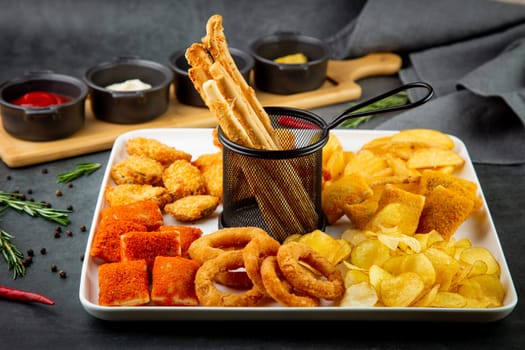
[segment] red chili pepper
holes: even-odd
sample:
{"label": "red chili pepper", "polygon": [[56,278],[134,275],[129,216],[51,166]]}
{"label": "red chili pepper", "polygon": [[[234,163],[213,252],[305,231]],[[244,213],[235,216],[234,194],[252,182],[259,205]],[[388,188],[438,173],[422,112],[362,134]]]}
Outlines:
{"label": "red chili pepper", "polygon": [[321,128],[317,125],[311,122],[295,119],[297,118],[289,117],[279,117],[278,122],[278,124],[284,126],[292,128],[301,129],[319,129]]}
{"label": "red chili pepper", "polygon": [[67,102],[71,100],[70,98],[53,93],[42,91],[34,91],[25,94],[22,96],[12,101],[12,103],[23,107],[45,107],[62,104]]}
{"label": "red chili pepper", "polygon": [[4,286],[0,286],[0,297],[7,299],[20,301],[35,302],[42,303],[48,305],[53,305],[56,303],[52,299],[37,293],[16,289],[11,288]]}

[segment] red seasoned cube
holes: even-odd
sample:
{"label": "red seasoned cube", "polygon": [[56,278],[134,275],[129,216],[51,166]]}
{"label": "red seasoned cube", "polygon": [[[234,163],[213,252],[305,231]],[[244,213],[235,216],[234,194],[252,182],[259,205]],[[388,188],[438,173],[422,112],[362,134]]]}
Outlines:
{"label": "red seasoned cube", "polygon": [[110,217],[105,217],[100,222],[95,232],[92,245],[90,251],[90,255],[105,262],[116,262],[120,261],[120,236],[128,232],[135,231],[146,231],[147,229],[145,225],[127,220],[117,220]]}
{"label": "red seasoned cube", "polygon": [[202,230],[195,226],[173,226],[167,225],[159,227],[159,231],[163,232],[164,231],[169,231],[174,230],[178,231],[180,235],[181,249],[181,256],[189,258],[188,252],[187,252],[190,245],[194,241],[202,236]]}
{"label": "red seasoned cube", "polygon": [[178,231],[156,232],[138,232],[129,232],[121,236],[121,257],[122,261],[145,259],[148,267],[148,271],[152,271],[154,261],[157,256],[180,256],[181,252],[180,237]]}
{"label": "red seasoned cube", "polygon": [[194,281],[196,273],[201,264],[197,261],[177,256],[175,257],[167,257],[157,256],[154,264],[152,276],[152,282],[151,299],[153,303],[157,305],[176,306],[195,306],[199,304],[195,291],[195,285]]}
{"label": "red seasoned cube", "polygon": [[148,275],[146,261],[144,260],[136,260],[132,261],[110,263],[104,264],[99,266],[98,271],[99,299],[99,304],[106,306],[133,306],[147,304],[150,300]]}

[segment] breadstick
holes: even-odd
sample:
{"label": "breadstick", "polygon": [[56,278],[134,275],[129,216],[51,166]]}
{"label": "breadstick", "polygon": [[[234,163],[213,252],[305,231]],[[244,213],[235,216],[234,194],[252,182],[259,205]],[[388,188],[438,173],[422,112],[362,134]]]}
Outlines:
{"label": "breadstick", "polygon": [[201,40],[212,56],[214,60],[220,62],[225,68],[229,74],[240,87],[240,88],[248,102],[252,107],[256,114],[256,115],[263,124],[267,133],[271,136],[272,139],[276,140],[270,118],[256,97],[254,89],[248,85],[237,66],[229,51],[222,23],[222,17],[219,15],[214,15],[209,18],[206,28],[207,34]]}

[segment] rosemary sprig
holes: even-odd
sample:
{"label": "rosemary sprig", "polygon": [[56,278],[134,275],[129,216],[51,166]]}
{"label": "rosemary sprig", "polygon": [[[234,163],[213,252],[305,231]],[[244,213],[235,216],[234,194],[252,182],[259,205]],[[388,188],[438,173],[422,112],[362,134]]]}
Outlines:
{"label": "rosemary sprig", "polygon": [[80,177],[84,175],[89,175],[97,170],[101,167],[101,163],[78,163],[76,169],[62,173],[57,176],[57,183],[64,183],[69,182]]}
{"label": "rosemary sprig", "polygon": [[[397,94],[393,95],[364,107],[360,109],[354,112],[360,112],[373,111],[379,109],[401,105],[408,103],[408,94],[404,91]],[[353,118],[345,121],[340,124],[339,127],[346,128],[355,128],[361,124],[367,121],[373,117],[373,112],[371,115]]]}
{"label": "rosemary sprig", "polygon": [[8,207],[27,214],[33,217],[37,216],[61,224],[59,225],[67,226],[70,221],[68,215],[71,211],[69,210],[59,210],[47,207],[45,203],[28,201],[23,199],[22,194],[16,193],[7,193],[0,190],[0,204],[3,204],[4,208],[0,208],[0,212],[4,210]]}
{"label": "rosemary sprig", "polygon": [[16,279],[25,275],[26,269],[24,263],[24,256],[14,244],[12,244],[11,239],[14,238],[12,235],[0,228],[0,251],[4,258],[7,263],[9,270],[13,270],[13,279]]}

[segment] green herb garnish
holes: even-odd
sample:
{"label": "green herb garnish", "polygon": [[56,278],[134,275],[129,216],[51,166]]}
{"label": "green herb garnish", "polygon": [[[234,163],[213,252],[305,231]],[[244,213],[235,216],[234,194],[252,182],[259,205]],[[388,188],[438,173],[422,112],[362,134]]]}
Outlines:
{"label": "green herb garnish", "polygon": [[[408,102],[408,94],[405,92],[400,92],[400,93],[390,96],[355,111],[356,112],[361,112],[372,111],[376,110],[395,106],[407,104]],[[339,127],[346,128],[356,128],[356,127],[372,118],[374,116],[372,112],[370,115],[349,119],[339,124]]]}
{"label": "green herb garnish", "polygon": [[69,223],[68,214],[72,211],[68,210],[59,210],[47,207],[47,203],[41,202],[36,202],[25,200],[23,199],[23,195],[18,193],[7,193],[0,190],[0,205],[3,205],[3,208],[0,208],[0,212],[4,211],[8,207],[27,214],[33,217],[37,216],[60,224],[66,227]]}
{"label": "green herb garnish", "polygon": [[12,235],[0,228],[0,251],[4,258],[7,263],[8,269],[13,271],[13,279],[16,279],[25,275],[26,269],[24,263],[24,256],[19,250],[11,241],[12,238],[15,238]]}
{"label": "green herb garnish", "polygon": [[80,177],[84,175],[89,175],[97,170],[101,167],[101,163],[78,163],[76,169],[74,170],[62,173],[57,176],[57,183],[64,183],[69,182]]}

